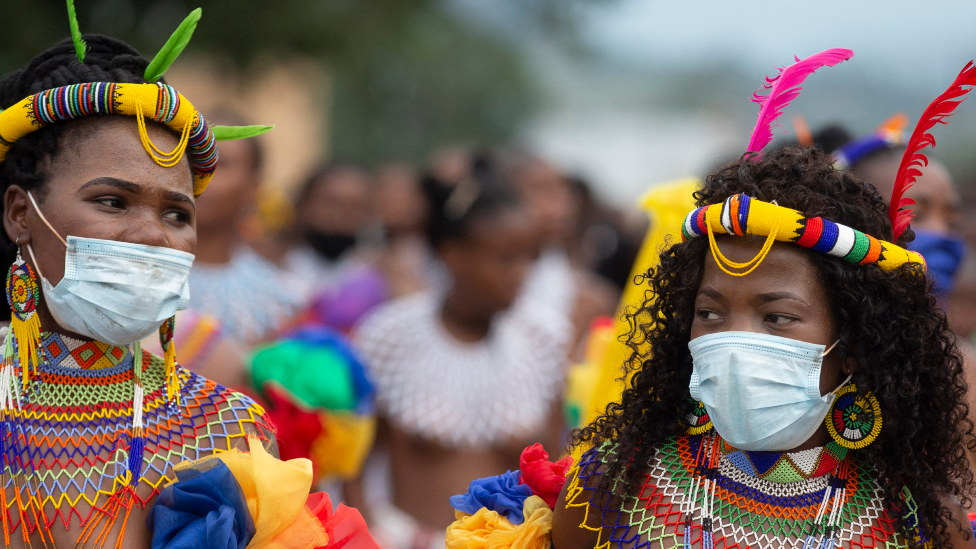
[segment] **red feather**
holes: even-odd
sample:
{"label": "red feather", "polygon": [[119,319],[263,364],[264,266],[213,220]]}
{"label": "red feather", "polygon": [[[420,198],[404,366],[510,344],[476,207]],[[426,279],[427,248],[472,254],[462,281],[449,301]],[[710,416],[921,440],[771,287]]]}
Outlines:
{"label": "red feather", "polygon": [[[765,85],[754,93],[752,101],[761,105],[757,120],[747,150],[757,153],[754,158],[758,161],[760,152],[773,138],[772,129],[775,121],[782,113],[784,108],[797,97],[802,89],[800,86],[807,77],[823,66],[834,66],[853,56],[853,51],[848,49],[833,48],[801,60],[797,57],[795,63],[787,67],[779,68],[779,74],[772,78],[767,77]],[[765,97],[758,94],[766,89],[770,91]]]}
{"label": "red feather", "polygon": [[933,101],[923,113],[908,143],[897,173],[889,207],[889,216],[893,229],[893,242],[897,241],[909,224],[914,216],[911,209],[904,209],[916,203],[913,199],[904,197],[904,193],[911,187],[921,173],[920,169],[928,164],[928,158],[919,151],[928,146],[936,147],[935,138],[928,132],[937,124],[948,124],[947,118],[953,114],[955,110],[976,83],[976,67],[971,60],[959,74],[947,90]]}

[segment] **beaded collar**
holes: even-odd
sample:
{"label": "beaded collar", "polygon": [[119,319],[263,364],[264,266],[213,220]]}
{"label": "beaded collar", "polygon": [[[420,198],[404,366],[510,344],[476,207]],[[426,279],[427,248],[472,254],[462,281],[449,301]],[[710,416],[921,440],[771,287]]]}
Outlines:
{"label": "beaded collar", "polygon": [[[751,547],[777,547],[798,549],[852,547],[907,547],[896,520],[886,512],[882,492],[873,470],[852,452],[841,456],[837,448],[825,447],[792,453],[746,452],[731,448],[712,431],[699,435],[683,435],[664,441],[634,485],[621,476],[605,483],[602,479],[608,463],[621,458],[613,441],[585,453],[569,476],[567,506],[587,508],[589,519],[583,528],[594,529],[592,519],[598,516],[600,537],[597,546],[612,549]],[[907,490],[901,492],[910,515],[903,518],[910,524],[918,524],[914,512],[918,509]]]}
{"label": "beaded collar", "polygon": [[43,363],[53,367],[75,369],[105,369],[120,366],[131,368],[133,361],[131,352],[125,347],[117,347],[98,341],[86,341],[50,332],[43,332],[40,348],[43,354]]}

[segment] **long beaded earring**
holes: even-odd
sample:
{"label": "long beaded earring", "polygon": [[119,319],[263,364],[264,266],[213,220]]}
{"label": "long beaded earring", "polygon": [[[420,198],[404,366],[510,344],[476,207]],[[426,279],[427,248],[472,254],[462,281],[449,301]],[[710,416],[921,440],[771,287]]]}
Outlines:
{"label": "long beaded earring", "polygon": [[175,315],[162,323],[159,328],[160,344],[164,352],[165,375],[168,405],[171,412],[177,411],[180,405],[180,386],[175,358],[175,344],[173,341],[175,329]]}
{"label": "long beaded earring", "polygon": [[[25,387],[29,377],[29,371],[36,372],[39,361],[40,335],[41,324],[36,309],[39,294],[36,276],[31,266],[24,261],[18,248],[16,259],[8,271],[6,289],[7,300],[12,312],[10,329],[14,337],[8,339],[8,347],[16,340],[16,348],[22,373],[22,380]],[[4,355],[12,357],[13,349],[5,349]]]}
{"label": "long beaded earring", "polygon": [[713,424],[703,403],[698,400],[696,408],[687,416],[688,428],[687,433],[691,435],[699,435],[707,432],[713,428]]}
{"label": "long beaded earring", "polygon": [[882,427],[882,419],[880,405],[876,398],[869,392],[862,396],[857,394],[856,384],[851,383],[837,391],[836,397],[828,413],[825,421],[829,434],[837,444],[849,449],[862,449],[875,441],[879,434]]}

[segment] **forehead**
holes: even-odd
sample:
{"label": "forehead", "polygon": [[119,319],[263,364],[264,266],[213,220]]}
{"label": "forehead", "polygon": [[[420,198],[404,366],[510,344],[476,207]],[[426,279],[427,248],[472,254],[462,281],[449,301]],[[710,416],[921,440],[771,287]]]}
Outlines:
{"label": "forehead", "polygon": [[[193,177],[186,154],[172,167],[161,167],[145,150],[135,117],[104,115],[81,119],[70,127],[62,136],[58,152],[50,163],[51,179],[60,183],[75,182],[78,186],[98,177],[111,177],[128,181],[150,188],[160,187],[193,197]],[[155,146],[164,151],[171,151],[177,146],[179,139],[173,132],[153,122],[146,122],[147,137]]]}
{"label": "forehead", "polygon": [[[757,268],[749,274],[741,277],[729,275],[719,267],[710,251],[705,251],[706,255],[701,286],[707,286],[730,298],[748,299],[753,296],[773,292],[789,291],[799,296],[809,303],[826,302],[826,294],[818,272],[808,254],[814,253],[791,244],[776,241]],[[754,258],[761,250],[763,243],[762,239],[751,237],[718,236],[716,240],[720,250],[727,259],[737,262],[745,262]]]}

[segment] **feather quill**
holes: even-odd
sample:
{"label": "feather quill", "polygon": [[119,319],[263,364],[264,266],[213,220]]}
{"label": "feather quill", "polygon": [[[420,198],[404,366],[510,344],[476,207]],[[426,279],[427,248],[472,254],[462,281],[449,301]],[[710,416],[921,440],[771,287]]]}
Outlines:
{"label": "feather quill", "polygon": [[893,230],[893,242],[896,242],[911,222],[914,215],[908,207],[915,204],[914,199],[903,196],[921,174],[921,168],[928,164],[928,158],[919,151],[929,146],[936,147],[935,137],[928,133],[937,124],[948,124],[947,118],[953,114],[955,110],[976,83],[976,66],[970,60],[945,92],[940,95],[925,109],[908,142],[897,173],[889,205],[889,217]]}
{"label": "feather quill", "polygon": [[[773,78],[766,77],[766,84],[753,94],[752,101],[760,105],[757,122],[746,150],[756,153],[754,159],[759,160],[761,151],[773,138],[772,130],[775,122],[789,103],[799,95],[802,89],[800,86],[807,77],[823,66],[834,66],[853,56],[853,51],[848,49],[832,48],[804,59],[795,58],[796,62],[792,65],[778,69],[779,73]],[[766,96],[759,93],[768,90]]]}
{"label": "feather quill", "polygon": [[79,62],[83,63],[87,47],[86,43],[83,39],[80,30],[75,9],[74,0],[66,0],[67,9],[69,20],[69,26],[77,57]]}
{"label": "feather quill", "polygon": [[214,125],[211,129],[217,141],[223,141],[244,139],[258,136],[269,131],[275,127],[274,125],[259,125],[237,126],[230,126]]}
{"label": "feather quill", "polygon": [[186,17],[146,68],[144,78],[151,83],[159,80],[183,51],[190,41],[202,14],[202,8],[196,8]]}

